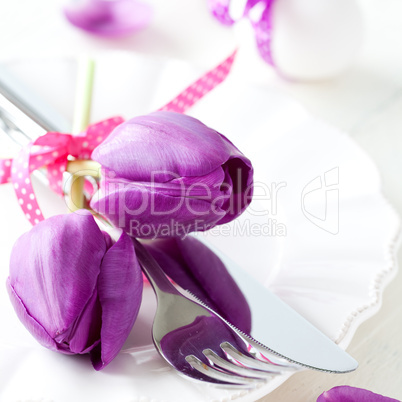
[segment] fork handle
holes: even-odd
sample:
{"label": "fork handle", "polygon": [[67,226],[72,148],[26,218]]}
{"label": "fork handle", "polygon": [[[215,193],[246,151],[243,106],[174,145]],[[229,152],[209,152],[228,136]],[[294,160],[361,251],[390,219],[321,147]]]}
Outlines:
{"label": "fork handle", "polygon": [[133,239],[134,244],[137,258],[142,269],[145,274],[150,282],[155,291],[158,297],[161,292],[165,293],[176,294],[181,295],[179,291],[175,288],[166,275],[160,266],[152,256],[141,243],[137,239]]}

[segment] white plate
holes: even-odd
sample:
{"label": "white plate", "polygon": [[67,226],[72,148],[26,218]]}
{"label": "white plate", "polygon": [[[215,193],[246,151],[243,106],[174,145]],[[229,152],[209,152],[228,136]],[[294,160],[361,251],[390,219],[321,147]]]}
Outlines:
{"label": "white plate", "polygon": [[[360,323],[378,311],[383,289],[396,272],[394,253],[399,224],[398,218],[381,193],[377,169],[364,152],[347,136],[308,115],[301,106],[279,93],[249,87],[233,79],[229,79],[198,103],[191,113],[230,138],[255,163],[256,195],[250,210],[239,221],[206,234],[208,240],[261,280],[275,293],[345,349]],[[122,353],[103,371],[95,372],[86,356],[65,356],[44,349],[30,336],[16,318],[3,285],[0,289],[0,318],[2,325],[0,336],[0,400],[86,402],[90,400],[126,402],[141,401],[254,401],[270,392],[286,380],[287,376],[280,376],[257,389],[249,391],[229,390],[195,383],[181,377],[168,367],[151,346],[149,333],[154,305],[152,290],[146,289],[142,311]],[[198,74],[190,67],[174,61],[162,62],[120,53],[114,57],[100,57],[94,108],[95,120],[108,117],[120,109],[125,118],[153,110],[177,94],[177,75],[183,79],[183,87]],[[0,186],[1,206],[0,219],[5,229],[0,232],[0,282],[4,283],[7,276],[9,254],[15,239],[29,227],[17,204],[10,185]],[[71,63],[42,61],[13,64],[13,69],[28,82],[40,89],[40,77],[51,78],[71,70]],[[72,102],[69,96],[60,101],[60,93],[71,94],[71,76],[58,82],[57,95],[47,89],[42,94],[69,118]],[[41,202],[48,216],[64,211],[64,203],[38,186]],[[104,96],[113,86],[115,102]],[[128,90],[138,84],[136,93]],[[106,115],[109,105],[114,108]]]}

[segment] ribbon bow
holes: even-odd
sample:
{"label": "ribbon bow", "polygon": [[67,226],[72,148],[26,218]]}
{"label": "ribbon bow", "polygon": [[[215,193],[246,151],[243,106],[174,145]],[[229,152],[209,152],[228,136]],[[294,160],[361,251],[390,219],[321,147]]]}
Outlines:
{"label": "ribbon bow", "polygon": [[[30,179],[30,173],[46,165],[50,188],[58,194],[63,195],[63,174],[66,170],[69,155],[79,159],[89,159],[92,152],[110,133],[113,129],[124,121],[121,117],[115,117],[89,126],[86,131],[76,136],[54,132],[50,132],[40,137],[23,148],[15,159],[0,159],[0,184],[12,182],[20,205],[26,217],[32,225],[39,223],[44,217],[37,202]],[[231,55],[213,69],[207,72],[186,88],[171,101],[159,109],[180,113],[184,113],[205,95],[226,79],[231,69],[236,54],[235,50]]]}
{"label": "ribbon bow", "polygon": [[47,167],[47,175],[51,189],[59,195],[64,195],[63,188],[63,174],[66,170],[69,156],[79,159],[89,159],[92,151],[110,134],[113,129],[124,121],[121,117],[115,117],[89,126],[86,131],[78,135],[65,134],[56,132],[50,132],[40,137],[23,148],[13,160],[9,159],[0,161],[0,184],[12,181],[18,201],[26,217],[33,225],[44,219],[43,215],[36,199],[30,178],[30,174],[35,170],[45,166]]}
{"label": "ribbon bow", "polygon": [[230,13],[231,0],[208,0],[208,5],[213,16],[222,24],[231,26],[241,19],[245,18],[249,20],[255,32],[256,42],[258,50],[264,61],[273,66],[274,64],[271,48],[272,12],[272,7],[274,0],[247,0],[242,16],[237,20],[233,19]]}

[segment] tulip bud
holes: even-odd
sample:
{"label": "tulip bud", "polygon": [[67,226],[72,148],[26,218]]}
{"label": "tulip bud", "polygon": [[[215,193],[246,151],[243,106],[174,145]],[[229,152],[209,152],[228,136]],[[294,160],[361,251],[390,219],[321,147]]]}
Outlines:
{"label": "tulip bud", "polygon": [[179,285],[190,292],[212,309],[245,333],[249,334],[251,330],[251,312],[247,301],[236,283],[230,275],[223,263],[208,247],[192,236],[189,236],[182,240],[178,237],[165,239],[160,239],[143,244],[168,276]]}
{"label": "tulip bud", "polygon": [[156,112],[148,115],[134,118],[118,126],[105,141],[93,151],[92,158],[103,166],[104,172],[101,182],[101,188],[91,201],[91,207],[105,217],[116,226],[121,228],[131,236],[145,238],[183,236],[193,231],[204,231],[217,225],[229,222],[237,217],[244,211],[251,201],[253,186],[253,169],[250,161],[224,136],[192,117],[172,112]]}
{"label": "tulip bud", "polygon": [[138,313],[142,295],[142,276],[131,239],[123,232],[115,243],[108,234],[101,231],[90,213],[85,210],[78,213],[55,216],[41,222],[19,238],[13,247],[10,263],[10,273],[7,283],[10,298],[18,317],[32,335],[44,346],[52,350],[67,354],[90,354],[95,370],[101,370],[114,359],[123,345],[130,332]]}

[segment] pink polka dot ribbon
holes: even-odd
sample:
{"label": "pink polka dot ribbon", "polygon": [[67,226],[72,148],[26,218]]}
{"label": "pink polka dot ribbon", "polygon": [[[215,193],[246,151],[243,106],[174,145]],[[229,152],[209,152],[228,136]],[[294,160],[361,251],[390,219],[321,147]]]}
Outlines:
{"label": "pink polka dot ribbon", "polygon": [[209,0],[208,2],[208,6],[211,12],[216,19],[221,23],[225,25],[231,25],[235,23],[235,21],[230,15],[229,9],[231,0]]}
{"label": "pink polka dot ribbon", "polygon": [[18,201],[27,219],[34,225],[44,219],[44,217],[39,206],[31,183],[30,174],[41,167],[46,166],[50,188],[55,192],[61,195],[64,195],[62,184],[63,174],[66,170],[69,156],[79,159],[89,159],[92,151],[98,145],[108,136],[113,129],[124,121],[121,117],[115,117],[89,126],[86,131],[76,136],[68,134],[53,132],[48,133],[40,137],[23,148],[13,160],[2,160],[2,175],[0,184],[9,182],[11,178]]}
{"label": "pink polka dot ribbon", "polygon": [[[254,29],[257,47],[260,54],[264,61],[273,66],[274,64],[271,48],[272,16],[272,6],[275,0],[247,0],[243,13],[239,20],[244,18],[249,20],[251,25]],[[232,25],[237,22],[230,16],[230,7],[232,0],[208,0],[208,6],[213,16],[221,23],[225,25]]]}
{"label": "pink polka dot ribbon", "polygon": [[272,31],[272,5],[275,0],[265,0],[264,8],[262,12],[260,17],[256,20],[251,20],[251,23],[254,29],[256,37],[256,43],[260,54],[264,61],[273,66],[274,66],[274,61],[272,55],[271,47]]}
{"label": "pink polka dot ribbon", "polygon": [[11,171],[12,159],[0,159],[0,184],[4,184],[10,182],[11,180]]}
{"label": "pink polka dot ribbon", "polygon": [[235,50],[230,56],[217,66],[208,72],[184,90],[170,102],[158,110],[174,111],[180,113],[184,113],[200,99],[226,79],[231,69],[236,54]]}

